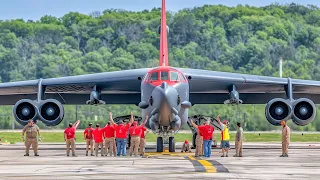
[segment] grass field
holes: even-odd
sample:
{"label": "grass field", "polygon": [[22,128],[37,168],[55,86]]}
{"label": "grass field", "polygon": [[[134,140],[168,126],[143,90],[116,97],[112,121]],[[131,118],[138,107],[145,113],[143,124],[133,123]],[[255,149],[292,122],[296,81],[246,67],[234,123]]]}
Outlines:
{"label": "grass field", "polygon": [[[279,133],[261,133],[260,135],[257,133],[249,133],[244,135],[245,139],[245,142],[279,142],[281,139],[281,134]],[[293,134],[292,132],[291,137],[291,142],[320,142],[320,134]],[[42,142],[64,142],[63,133],[59,132],[41,132]],[[0,138],[2,139],[2,143],[6,141],[12,143],[21,142],[21,133],[15,132],[0,132]],[[187,139],[190,142],[192,142],[192,134],[178,133],[175,137],[176,142],[182,142]],[[156,140],[156,135],[152,133],[149,133],[147,137],[147,142],[155,142]],[[82,132],[77,132],[76,136],[77,140],[77,142],[84,142],[83,136]],[[220,133],[215,133],[213,138],[219,142],[220,140]],[[231,141],[234,141],[235,134],[231,134]]]}

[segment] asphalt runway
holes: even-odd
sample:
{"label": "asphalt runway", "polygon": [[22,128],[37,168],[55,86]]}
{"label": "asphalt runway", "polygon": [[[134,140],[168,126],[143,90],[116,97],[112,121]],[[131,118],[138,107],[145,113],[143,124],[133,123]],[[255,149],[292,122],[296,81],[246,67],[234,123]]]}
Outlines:
{"label": "asphalt runway", "polygon": [[[195,158],[193,153],[180,153],[178,149],[176,153],[154,153],[155,144],[149,143],[146,157],[90,157],[86,157],[83,144],[77,145],[77,153],[78,157],[66,157],[63,144],[39,144],[39,150],[40,157],[34,157],[32,150],[29,157],[24,157],[24,147],[22,143],[12,145],[0,145],[0,180],[4,179],[13,180],[27,179],[34,180],[42,179],[46,180],[95,179],[164,179],[320,179],[320,143],[292,143],[288,153],[290,157],[286,158],[279,157],[281,150],[279,144],[261,143],[250,143],[244,144],[244,158],[232,157],[234,154],[234,149],[230,150],[229,157],[221,157],[221,149],[213,149],[211,158]],[[182,144],[177,144],[178,148]]]}

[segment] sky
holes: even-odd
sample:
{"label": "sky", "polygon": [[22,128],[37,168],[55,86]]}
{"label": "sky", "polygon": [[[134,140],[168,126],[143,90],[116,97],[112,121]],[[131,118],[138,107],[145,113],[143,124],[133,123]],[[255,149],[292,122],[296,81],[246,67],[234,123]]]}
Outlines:
{"label": "sky", "polygon": [[[84,14],[89,14],[95,11],[99,11],[101,12],[106,9],[123,9],[133,11],[139,11],[152,8],[161,6],[161,0],[1,0],[0,9],[0,20],[14,19],[35,20],[39,20],[42,16],[46,15],[50,15],[60,17],[72,11],[77,12]],[[229,6],[235,6],[239,4],[247,4],[253,6],[264,6],[273,3],[277,2],[281,4],[287,4],[293,2],[299,4],[305,5],[310,4],[316,5],[320,8],[320,0],[167,0],[167,10],[175,12],[179,11],[180,9],[198,7],[207,4],[213,5],[214,4],[221,4]]]}

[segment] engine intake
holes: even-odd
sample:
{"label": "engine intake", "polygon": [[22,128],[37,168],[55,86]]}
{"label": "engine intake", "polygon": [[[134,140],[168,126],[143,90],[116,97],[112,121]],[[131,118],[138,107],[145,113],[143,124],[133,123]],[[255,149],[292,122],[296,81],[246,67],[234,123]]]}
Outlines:
{"label": "engine intake", "polygon": [[267,119],[270,123],[274,125],[279,126],[281,121],[289,119],[291,117],[292,111],[290,104],[291,103],[287,100],[279,98],[275,98],[268,102],[266,106],[265,113]]}
{"label": "engine intake", "polygon": [[13,113],[15,118],[18,123],[22,125],[25,125],[29,122],[27,121],[31,119],[35,121],[37,120],[37,118],[38,112],[37,107],[32,100],[26,99],[21,99],[14,105],[13,109]]}
{"label": "engine intake", "polygon": [[64,114],[64,109],[61,103],[58,101],[54,99],[49,99],[42,101],[39,107],[39,117],[42,122],[48,126],[55,126],[59,124],[63,120]]}
{"label": "engine intake", "polygon": [[300,98],[302,99],[295,100],[292,107],[293,109],[292,121],[296,124],[302,126],[304,126],[308,124],[313,121],[316,115],[316,107],[314,103],[309,99],[305,98]]}

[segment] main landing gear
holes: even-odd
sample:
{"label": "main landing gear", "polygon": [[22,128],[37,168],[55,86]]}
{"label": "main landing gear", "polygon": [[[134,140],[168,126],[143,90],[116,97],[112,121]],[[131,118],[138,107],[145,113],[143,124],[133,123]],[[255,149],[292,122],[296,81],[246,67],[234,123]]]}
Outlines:
{"label": "main landing gear", "polygon": [[[175,152],[175,141],[174,137],[169,137],[168,140],[168,148],[169,152]],[[164,143],[163,139],[165,138],[162,137],[158,137],[157,140],[157,152],[163,152],[164,148]]]}

